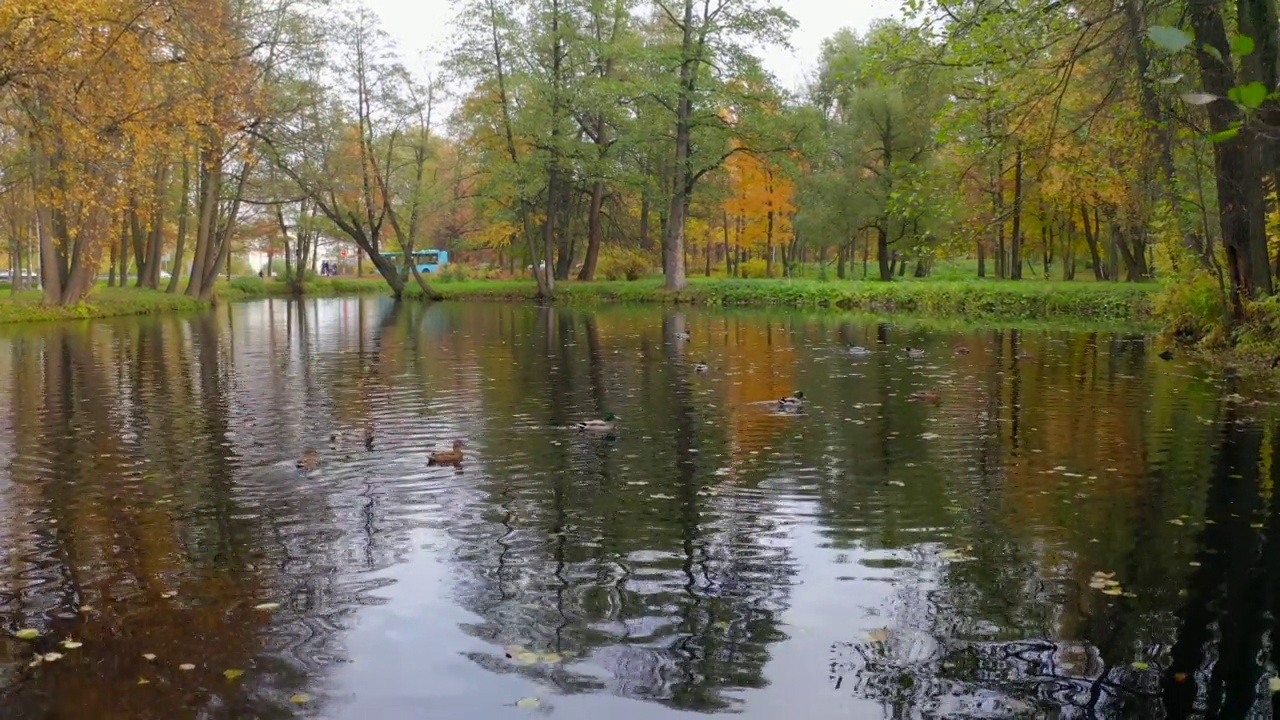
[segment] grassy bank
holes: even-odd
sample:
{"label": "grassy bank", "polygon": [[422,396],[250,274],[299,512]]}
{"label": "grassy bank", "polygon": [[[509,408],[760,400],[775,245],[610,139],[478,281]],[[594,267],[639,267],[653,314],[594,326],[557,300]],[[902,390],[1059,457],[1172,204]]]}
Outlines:
{"label": "grassy bank", "polygon": [[[758,305],[805,307],[828,307],[875,312],[899,312],[938,317],[954,317],[972,319],[1070,319],[1145,322],[1151,319],[1151,298],[1156,285],[1030,281],[900,281],[888,283],[869,281],[766,280],[729,280],[692,278],[688,289],[674,294],[663,291],[661,279],[647,279],[630,282],[561,283],[556,290],[556,301],[574,303],[609,302],[666,303],[688,303],[725,306]],[[537,289],[532,281],[478,281],[474,282],[439,283],[433,287],[450,300],[533,300]]]}
{"label": "grassy bank", "polygon": [[99,287],[94,290],[87,303],[66,307],[52,307],[42,305],[40,291],[23,291],[14,296],[0,296],[0,323],[12,323],[82,319],[197,311],[206,306],[194,299],[181,295],[173,295],[158,291],[133,288],[115,288]]}
{"label": "grassy bank", "polygon": [[[871,281],[765,280],[692,278],[688,289],[674,294],[663,290],[661,277],[634,281],[570,282],[558,284],[555,300],[564,303],[679,303],[718,306],[829,307],[877,313],[904,313],[937,318],[962,318],[966,320],[1063,320],[1076,322],[1145,323],[1152,319],[1152,298],[1156,284],[1071,283],[1056,281],[903,280],[887,283]],[[98,287],[85,305],[67,308],[41,307],[38,292],[21,293],[17,298],[0,297],[0,323],[136,315],[200,309],[201,304],[184,296],[138,289]],[[532,280],[435,282],[432,286],[448,300],[533,301],[537,286]],[[294,290],[283,281],[244,277],[218,283],[215,294],[218,302],[292,295]],[[380,278],[318,278],[305,283],[302,294],[313,297],[387,293],[386,285]],[[417,285],[410,285],[408,296],[417,294]]]}

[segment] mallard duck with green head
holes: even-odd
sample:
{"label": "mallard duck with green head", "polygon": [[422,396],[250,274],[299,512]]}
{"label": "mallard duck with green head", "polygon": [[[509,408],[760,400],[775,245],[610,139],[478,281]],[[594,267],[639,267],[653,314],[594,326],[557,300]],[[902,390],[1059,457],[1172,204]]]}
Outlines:
{"label": "mallard duck with green head", "polygon": [[780,410],[796,410],[801,409],[804,405],[804,393],[797,390],[793,396],[787,396],[782,398],[778,401]]}
{"label": "mallard duck with green head", "polygon": [[593,419],[580,422],[576,425],[579,432],[613,432],[616,428],[618,418],[611,412],[605,414],[603,419]]}

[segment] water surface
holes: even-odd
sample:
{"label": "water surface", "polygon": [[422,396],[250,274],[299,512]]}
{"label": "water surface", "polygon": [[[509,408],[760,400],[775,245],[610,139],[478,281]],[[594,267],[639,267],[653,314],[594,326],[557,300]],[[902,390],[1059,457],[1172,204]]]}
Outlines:
{"label": "water surface", "polygon": [[[6,718],[658,718],[729,713],[751,718],[1045,717],[1271,717],[1272,627],[1280,607],[1280,506],[1273,501],[1276,425],[1251,394],[1178,361],[1161,362],[1142,336],[998,330],[952,333],[823,313],[616,308],[587,310],[491,304],[421,306],[365,298],[239,303],[206,315],[3,328],[0,339],[0,628],[41,630],[38,640],[0,639],[0,698]],[[615,438],[575,433],[569,426],[611,411],[621,417]],[[462,469],[427,466],[427,453],[466,440]],[[810,399],[803,413],[779,413],[774,400],[801,389]],[[319,454],[314,473],[293,467],[307,447]],[[936,387],[940,403],[917,402],[911,393]],[[65,656],[30,666],[35,652]]]}

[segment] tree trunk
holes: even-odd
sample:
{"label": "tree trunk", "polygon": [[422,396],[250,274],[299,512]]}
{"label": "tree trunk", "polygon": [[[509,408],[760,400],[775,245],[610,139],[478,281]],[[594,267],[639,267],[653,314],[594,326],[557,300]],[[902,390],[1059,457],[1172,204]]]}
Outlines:
{"label": "tree trunk", "polygon": [[189,159],[184,155],[182,163],[182,195],[180,203],[178,222],[178,232],[173,263],[170,278],[166,288],[166,293],[176,294],[183,265],[183,259],[189,226],[191,178],[190,165]]}
{"label": "tree trunk", "polygon": [[1022,279],[1022,220],[1023,198],[1023,155],[1020,142],[1015,148],[1013,212],[1010,253],[1009,278],[1017,280]]}
{"label": "tree trunk", "polygon": [[877,256],[879,267],[879,276],[882,281],[892,281],[893,271],[889,254],[889,246],[888,235],[886,227],[887,220],[882,219],[880,224],[876,225],[877,251]]}
{"label": "tree trunk", "polygon": [[[1235,136],[1213,144],[1213,150],[1221,232],[1228,263],[1232,315],[1238,320],[1244,317],[1244,300],[1257,294],[1271,292],[1270,272],[1266,261],[1260,269],[1254,259],[1260,249],[1265,257],[1265,209],[1260,201],[1261,187],[1260,161],[1261,141],[1251,129],[1247,128]],[[1189,18],[1194,31],[1196,52],[1203,87],[1206,92],[1224,98],[1236,83],[1230,46],[1225,29],[1219,0],[1188,0]],[[1222,99],[1207,105],[1211,131],[1225,133],[1239,116],[1232,102]],[[1213,55],[1205,48],[1213,48]]]}
{"label": "tree trunk", "polygon": [[602,210],[605,187],[603,180],[598,179],[593,184],[588,213],[588,244],[583,265],[578,277],[579,281],[592,281],[596,271],[603,231],[602,216]]}

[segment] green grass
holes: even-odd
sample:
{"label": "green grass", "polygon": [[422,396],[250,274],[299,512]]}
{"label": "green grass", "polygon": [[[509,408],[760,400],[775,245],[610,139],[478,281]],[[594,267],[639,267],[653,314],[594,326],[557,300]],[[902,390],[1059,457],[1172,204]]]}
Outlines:
{"label": "green grass", "polygon": [[160,291],[132,288],[118,288],[96,287],[85,304],[66,307],[47,306],[41,305],[41,295],[39,291],[23,291],[14,296],[5,295],[0,298],[0,323],[14,323],[82,319],[197,311],[204,308],[205,304],[181,294],[173,295]]}
{"label": "green grass", "polygon": [[[876,312],[902,312],[935,317],[1027,319],[1068,318],[1142,323],[1151,319],[1151,297],[1158,288],[1156,284],[1085,283],[1055,281],[933,280],[903,280],[886,283],[875,281],[759,280],[691,278],[688,289],[671,294],[663,290],[661,278],[648,278],[632,282],[620,281],[559,283],[554,299],[567,303],[602,302],[689,303],[707,305],[764,305],[806,307],[827,307]],[[531,300],[537,293],[533,281],[468,281],[433,285],[448,300]]]}
{"label": "green grass", "polygon": [[[712,306],[825,307],[876,313],[898,313],[935,318],[954,318],[968,320],[1049,320],[1085,323],[1148,323],[1154,319],[1152,298],[1161,287],[1156,284],[1073,282],[1036,280],[1006,281],[969,279],[955,280],[905,278],[891,282],[852,280],[691,278],[688,289],[674,293],[665,292],[661,276],[632,281],[564,282],[557,284],[555,302],[575,304],[610,303],[694,304]],[[85,305],[68,308],[40,306],[38,292],[21,292],[16,298],[0,297],[0,323],[136,315],[200,309],[202,304],[184,296],[131,288],[97,287]],[[431,286],[448,300],[533,301],[537,285],[531,280],[483,280],[450,282],[438,280]],[[243,277],[217,283],[214,296],[218,302],[293,294],[293,288],[283,281]],[[303,295],[312,296],[388,293],[383,279],[372,276],[363,278],[317,278],[303,283]],[[420,294],[416,284],[410,283],[405,293],[410,299]]]}

